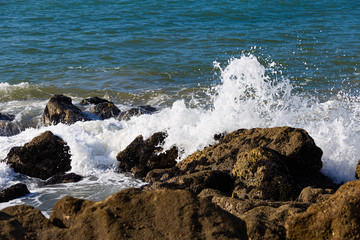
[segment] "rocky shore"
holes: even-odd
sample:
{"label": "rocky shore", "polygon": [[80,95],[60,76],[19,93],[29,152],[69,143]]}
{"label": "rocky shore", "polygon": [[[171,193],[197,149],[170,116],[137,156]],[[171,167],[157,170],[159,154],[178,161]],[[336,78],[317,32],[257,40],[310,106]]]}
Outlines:
{"label": "rocky shore", "polygon": [[[230,133],[225,133],[214,136],[218,143],[196,152],[180,162],[176,162],[180,149],[174,146],[166,151],[161,147],[167,136],[165,132],[154,133],[148,140],[139,136],[122,151],[118,153],[119,171],[130,172],[136,177],[149,183],[140,189],[127,189],[111,195],[103,201],[95,202],[66,196],[56,203],[49,219],[43,216],[40,211],[32,207],[24,205],[13,206],[0,210],[0,239],[360,239],[360,179],[338,186],[320,172],[322,165],[322,151],[305,130],[291,127],[240,129]],[[14,171],[44,180],[45,184],[80,181],[81,177],[71,172],[71,157],[68,146],[62,139],[47,131],[23,146],[14,146],[4,160]],[[43,120],[46,125],[61,123],[71,124],[77,121],[86,121],[92,118],[73,105],[70,98],[57,94],[49,102],[44,111]],[[93,113],[101,119],[116,117],[123,120],[138,114],[149,114],[157,110],[149,106],[141,106],[123,113],[108,101],[97,98],[85,99],[82,104],[94,104]],[[24,186],[16,186],[0,191],[0,200],[6,201],[28,194]],[[360,164],[353,172],[357,179],[360,175]]]}

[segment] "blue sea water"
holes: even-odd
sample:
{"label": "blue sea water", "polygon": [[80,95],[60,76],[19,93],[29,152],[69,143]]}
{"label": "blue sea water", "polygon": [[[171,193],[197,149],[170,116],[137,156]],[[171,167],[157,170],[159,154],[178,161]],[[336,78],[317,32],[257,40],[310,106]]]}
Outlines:
{"label": "blue sea water", "polygon": [[[21,181],[27,182],[34,194],[22,200],[16,200],[10,204],[25,203],[34,205],[45,211],[49,210],[55,200],[67,194],[98,200],[119,189],[143,184],[138,180],[114,173],[116,166],[115,155],[139,134],[149,136],[156,131],[165,130],[170,134],[165,146],[177,145],[185,151],[179,160],[213,142],[213,133],[243,128],[288,125],[306,129],[324,151],[322,171],[337,182],[354,180],[354,170],[359,157],[360,128],[360,1],[315,1],[186,1],[166,0],[162,1],[68,0],[16,0],[10,1],[0,0],[0,112],[16,115],[15,122],[22,133],[17,135],[0,137],[0,159],[5,157],[11,147],[24,144],[45,130],[51,130],[66,140],[72,150],[74,171],[88,178],[81,184],[43,188],[36,180],[17,175],[6,164],[0,165],[0,188]],[[41,115],[47,101],[54,94],[64,94],[73,98],[76,104],[84,97],[97,96],[112,100],[121,110],[136,105],[150,104],[160,109],[156,115],[137,117],[128,122],[112,120],[45,127],[41,124]]]}

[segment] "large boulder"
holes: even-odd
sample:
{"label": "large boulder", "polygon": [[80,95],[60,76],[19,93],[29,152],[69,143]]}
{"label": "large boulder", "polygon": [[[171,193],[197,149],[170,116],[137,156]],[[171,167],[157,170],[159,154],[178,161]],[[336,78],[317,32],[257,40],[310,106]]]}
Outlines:
{"label": "large boulder", "polygon": [[13,147],[8,154],[5,160],[16,172],[45,180],[58,173],[69,171],[71,168],[71,156],[69,153],[69,148],[65,142],[60,138],[56,136],[50,131],[46,131],[21,147]]}
{"label": "large boulder", "polygon": [[125,238],[134,239],[247,239],[246,228],[243,221],[224,211],[206,199],[198,198],[189,192],[182,190],[165,190],[143,191],[136,189],[127,189],[112,195],[103,201],[99,202],[93,202],[85,200],[76,199],[71,197],[65,197],[55,204],[50,219],[54,224],[63,228],[49,230],[41,233],[49,239],[82,239],[85,235],[87,239],[121,239]]}
{"label": "large boulder", "polygon": [[72,98],[62,95],[54,95],[48,102],[45,108],[43,115],[43,121],[45,125],[55,125],[59,123],[70,124],[74,123],[78,121],[85,121],[90,120],[90,117],[83,113],[79,108],[72,104]]}
{"label": "large boulder", "polygon": [[224,170],[231,171],[237,159],[238,155],[250,149],[261,147],[265,147],[274,151],[279,155],[294,174],[305,175],[310,175],[317,172],[321,169],[322,165],[321,159],[322,151],[315,143],[305,130],[296,128],[286,127],[276,127],[272,128],[240,129],[224,136],[219,143],[204,149],[205,150],[196,152],[188,157],[177,165],[182,172],[191,172],[210,169],[217,170]]}
{"label": "large boulder", "polygon": [[343,185],[331,196],[324,202],[314,204],[309,207],[306,212],[297,214],[290,216],[286,223],[287,239],[360,239],[360,182],[358,179],[357,181],[349,182]]}
{"label": "large boulder", "polygon": [[167,136],[166,133],[159,132],[152,135],[148,140],[144,140],[141,135],[137,137],[133,142],[122,151],[118,153],[116,157],[119,162],[119,167],[124,171],[131,172],[137,177],[145,177],[148,172],[153,169],[161,169],[173,167],[176,163],[176,160],[178,156],[178,151],[176,147],[171,148],[171,149],[164,152],[161,146]]}
{"label": "large boulder", "polygon": [[11,186],[1,191],[0,192],[0,203],[2,202],[6,202],[12,200],[26,195],[30,193],[26,185],[21,183],[19,183]]}

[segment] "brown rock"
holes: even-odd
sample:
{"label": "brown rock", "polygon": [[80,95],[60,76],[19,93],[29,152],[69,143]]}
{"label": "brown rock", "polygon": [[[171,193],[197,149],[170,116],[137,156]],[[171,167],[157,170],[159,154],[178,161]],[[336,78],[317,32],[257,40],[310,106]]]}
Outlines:
{"label": "brown rock", "polygon": [[50,219],[59,226],[67,227],[62,229],[51,229],[41,233],[49,239],[82,239],[85,235],[87,239],[117,239],[121,238],[140,239],[247,239],[245,227],[243,221],[222,210],[205,199],[199,198],[187,191],[181,190],[167,190],[141,191],[137,189],[127,189],[112,195],[103,201],[99,202],[94,202],[66,197],[56,203]]}
{"label": "brown rock", "polygon": [[33,139],[22,147],[13,147],[8,154],[5,160],[16,172],[28,175],[29,176],[39,178],[45,180],[58,173],[69,171],[71,168],[71,161],[69,152],[69,148],[65,142],[60,138],[56,136],[50,131],[46,131]]}
{"label": "brown rock", "polygon": [[159,132],[151,136],[148,140],[144,141],[141,135],[136,138],[133,142],[122,151],[118,153],[116,157],[119,162],[119,167],[124,171],[130,171],[137,177],[145,177],[147,173],[153,169],[161,169],[173,167],[176,163],[176,159],[178,156],[178,152],[176,147],[174,147],[169,150],[162,152],[163,150],[160,146],[166,138],[166,133]]}
{"label": "brown rock", "polygon": [[1,191],[0,192],[0,202],[5,202],[21,197],[26,195],[30,193],[26,185],[21,183],[13,185],[12,186]]}
{"label": "brown rock", "polygon": [[356,179],[360,179],[360,159],[356,167],[356,171],[355,175]]}
{"label": "brown rock", "polygon": [[222,138],[221,142],[191,155],[177,165],[182,172],[192,172],[202,170],[224,170],[231,171],[239,154],[247,150],[259,147],[264,147],[276,151],[287,163],[286,165],[296,174],[304,175],[311,174],[320,170],[322,166],[321,158],[322,154],[322,150],[316,146],[313,140],[304,129],[285,127],[275,127],[271,128],[240,129],[228,134]]}
{"label": "brown rock", "polygon": [[59,123],[70,124],[74,123],[78,121],[86,121],[91,119],[79,109],[79,108],[72,104],[72,99],[63,95],[54,95],[48,102],[45,108],[43,115],[43,121],[45,125],[55,125]]}
{"label": "brown rock", "polygon": [[322,202],[328,199],[334,192],[334,190],[332,189],[312,188],[314,187],[308,186],[302,190],[297,200],[297,201],[307,203],[315,203]]}
{"label": "brown rock", "polygon": [[349,182],[343,185],[327,200],[321,203],[314,204],[309,207],[306,212],[297,214],[289,218],[286,223],[287,238],[290,239],[360,239],[360,182],[358,179],[357,181]]}
{"label": "brown rock", "polygon": [[96,114],[98,116],[102,119],[106,119],[114,117],[117,117],[120,113],[121,111],[111,102],[101,102],[103,103],[99,103],[92,109],[92,113]]}

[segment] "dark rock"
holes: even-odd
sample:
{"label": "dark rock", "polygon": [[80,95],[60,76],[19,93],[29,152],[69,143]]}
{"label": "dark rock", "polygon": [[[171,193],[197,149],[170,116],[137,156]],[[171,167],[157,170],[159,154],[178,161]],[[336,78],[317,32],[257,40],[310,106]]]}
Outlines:
{"label": "dark rock", "polygon": [[223,171],[213,170],[206,170],[190,174],[174,177],[166,181],[161,182],[157,182],[150,187],[150,188],[154,189],[158,188],[179,189],[184,189],[192,192],[196,194],[200,193],[204,189],[215,189],[221,191],[221,192],[230,194],[232,190],[233,186],[233,181],[229,173]]}
{"label": "dark rock", "polygon": [[20,133],[20,127],[14,122],[12,122],[4,120],[0,120],[0,136],[12,136],[17,134]]}
{"label": "dark rock", "polygon": [[43,121],[45,125],[55,125],[59,123],[70,124],[74,123],[78,121],[86,121],[91,119],[77,107],[72,104],[72,99],[63,95],[54,95],[48,102],[45,108],[43,115]]}
{"label": "dark rock", "polygon": [[322,154],[322,150],[316,146],[313,140],[305,130],[287,127],[275,127],[271,128],[240,129],[226,135],[220,142],[201,151],[196,152],[188,157],[177,165],[182,172],[188,172],[211,169],[216,170],[226,170],[231,171],[237,159],[237,155],[247,150],[259,147],[264,147],[276,151],[280,157],[287,161],[287,165],[294,174],[307,175],[317,172],[321,169],[322,165],[321,158]]}
{"label": "dark rock", "polygon": [[356,170],[355,175],[356,179],[360,179],[360,159],[356,167]]}
{"label": "dark rock", "polygon": [[15,117],[14,115],[6,114],[1,114],[0,112],[0,120],[7,121],[12,121],[16,118]]}
{"label": "dark rock", "polygon": [[357,181],[349,182],[343,185],[327,200],[323,202],[313,204],[303,213],[296,214],[290,217],[286,222],[287,239],[360,239],[360,182],[358,179]]}
{"label": "dark rock", "polygon": [[94,104],[96,105],[102,103],[108,103],[109,101],[105,99],[100,98],[96,96],[95,97],[87,98],[88,99],[84,99],[79,103],[83,105]]}
{"label": "dark rock", "polygon": [[139,116],[143,114],[149,114],[153,113],[157,111],[157,109],[149,105],[145,105],[147,106],[141,106],[134,108],[132,108],[126,111],[122,112],[119,116],[119,120],[130,120],[131,117],[135,116]]}
{"label": "dark rock", "polygon": [[65,197],[55,204],[50,219],[55,224],[66,228],[53,229],[40,233],[50,239],[82,239],[85,235],[87,239],[119,239],[123,238],[136,239],[247,239],[246,228],[243,221],[224,211],[207,200],[208,199],[198,198],[189,192],[182,190],[165,190],[143,191],[135,189],[127,189],[112,195],[103,201],[99,202],[93,202],[85,200],[81,200],[70,197]]}
{"label": "dark rock", "polygon": [[118,116],[119,115],[121,111],[111,102],[101,102],[103,103],[98,103],[91,111],[102,119],[106,119]]}
{"label": "dark rock", "polygon": [[50,220],[43,216],[39,210],[29,206],[23,205],[19,205],[10,207],[0,210],[0,239],[14,240],[25,239],[33,240],[42,239],[40,233],[44,231],[54,227],[50,221]]}
{"label": "dark rock", "polygon": [[20,183],[18,184],[12,185],[12,186],[1,191],[0,192],[0,202],[5,202],[21,197],[26,195],[30,193],[25,184]]}
{"label": "dark rock", "polygon": [[160,181],[162,182],[169,179],[173,177],[177,174],[176,171],[177,171],[175,167],[171,168],[159,169],[154,169],[148,172],[145,178],[145,181],[149,183],[154,183],[158,181]]}
{"label": "dark rock", "polygon": [[45,180],[58,173],[69,171],[71,168],[71,161],[69,152],[69,148],[65,142],[60,138],[56,136],[50,131],[46,131],[33,139],[22,147],[13,147],[8,154],[5,160],[16,172]]}
{"label": "dark rock", "polygon": [[304,188],[301,192],[297,200],[297,201],[307,203],[317,203],[322,202],[328,199],[334,192],[334,190],[332,189],[330,189],[314,188],[310,186],[305,188]]}
{"label": "dark rock", "polygon": [[83,177],[74,173],[58,173],[47,180],[44,184],[47,185],[52,184],[67,183],[78,182],[82,180],[83,178]]}
{"label": "dark rock", "polygon": [[164,142],[167,133],[159,132],[151,136],[148,140],[144,141],[141,135],[136,138],[133,142],[122,151],[118,153],[116,157],[119,162],[119,166],[122,170],[127,172],[131,171],[136,177],[145,177],[147,173],[153,169],[161,169],[173,167],[176,163],[176,159],[178,156],[178,151],[176,147],[174,147],[162,153],[163,149],[159,146]]}

